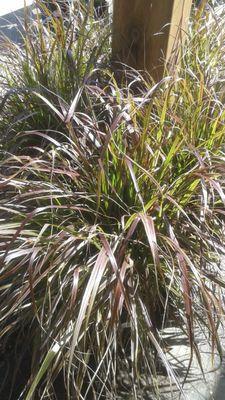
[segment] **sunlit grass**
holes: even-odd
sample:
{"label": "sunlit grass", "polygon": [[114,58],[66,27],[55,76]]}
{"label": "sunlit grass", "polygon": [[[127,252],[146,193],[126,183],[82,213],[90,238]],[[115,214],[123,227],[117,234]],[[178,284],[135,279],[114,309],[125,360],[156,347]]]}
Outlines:
{"label": "sunlit grass", "polygon": [[199,356],[194,333],[199,324],[208,328],[212,351],[220,346],[217,332],[223,310],[222,296],[225,284],[221,271],[220,260],[224,244],[224,171],[225,114],[224,107],[224,33],[216,18],[207,15],[191,24],[189,41],[183,51],[182,65],[175,78],[167,77],[155,85],[133,70],[127,72],[127,85],[122,88],[116,83],[113,73],[107,66],[109,59],[107,28],[103,31],[103,22],[94,20],[82,7],[73,11],[70,21],[52,17],[44,27],[39,19],[33,29],[28,23],[25,46],[22,50],[10,43],[6,44],[4,57],[8,60],[1,85],[7,93],[2,102],[0,123],[2,134],[0,220],[1,250],[1,341],[6,345],[14,334],[21,348],[23,334],[31,350],[31,371],[22,395],[24,399],[39,398],[57,399],[54,381],[61,374],[67,398],[117,399],[123,389],[120,379],[120,371],[126,371],[129,381],[130,398],[136,399],[141,383],[140,377],[145,376],[152,390],[157,392],[157,358],[172,379],[176,378],[168,362],[161,331],[169,322],[184,329],[190,344],[190,362],[194,353]]}

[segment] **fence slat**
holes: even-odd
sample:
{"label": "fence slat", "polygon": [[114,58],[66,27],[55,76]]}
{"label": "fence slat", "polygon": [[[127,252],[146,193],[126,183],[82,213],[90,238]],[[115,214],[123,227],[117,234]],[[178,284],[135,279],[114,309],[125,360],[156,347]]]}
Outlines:
{"label": "fence slat", "polygon": [[137,69],[148,71],[155,79],[161,79],[165,66],[165,62],[168,62],[175,53],[178,48],[178,43],[183,36],[187,27],[187,23],[191,8],[192,0],[114,0],[113,23],[113,33],[112,48],[113,60],[118,60]]}

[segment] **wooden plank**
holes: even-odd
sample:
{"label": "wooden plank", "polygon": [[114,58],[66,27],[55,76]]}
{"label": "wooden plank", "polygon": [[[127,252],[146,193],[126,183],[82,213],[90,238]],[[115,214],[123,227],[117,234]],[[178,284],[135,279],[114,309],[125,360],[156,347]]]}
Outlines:
{"label": "wooden plank", "polygon": [[113,23],[113,31],[112,50],[113,60],[118,60],[137,69],[148,71],[156,80],[162,77],[166,63],[171,59],[178,47],[179,42],[183,38],[191,8],[192,0],[114,0]]}

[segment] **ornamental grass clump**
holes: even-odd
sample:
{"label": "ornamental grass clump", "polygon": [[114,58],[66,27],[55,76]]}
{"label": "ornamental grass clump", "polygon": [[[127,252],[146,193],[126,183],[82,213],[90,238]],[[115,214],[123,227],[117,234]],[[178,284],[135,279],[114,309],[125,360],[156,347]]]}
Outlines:
{"label": "ornamental grass clump", "polygon": [[[160,367],[181,388],[167,357],[167,347],[163,339],[162,329],[170,324],[182,328],[190,344],[190,364],[195,354],[201,366],[201,356],[195,336],[197,326],[206,329],[213,353],[221,348],[217,330],[223,322],[223,290],[225,286],[221,262],[224,251],[225,155],[224,69],[224,34],[215,18],[206,15],[191,24],[189,41],[183,52],[182,66],[176,78],[166,77],[157,84],[146,80],[136,71],[128,70],[123,87],[117,84],[112,71],[107,67],[109,48],[107,32],[102,30],[103,22],[94,19],[94,14],[82,7],[72,10],[68,20],[49,14],[44,26],[38,17],[33,26],[27,22],[24,47],[20,48],[11,43],[5,43],[2,88],[5,92],[1,105],[1,150],[0,242],[1,265],[0,273],[1,351],[4,356],[2,393],[10,399],[101,399],[138,398],[142,390],[141,383],[144,375],[148,387],[160,397],[156,376]],[[121,371],[127,375],[126,385],[122,382]],[[23,368],[23,377],[18,381],[19,372]],[[13,387],[9,391],[9,377]]]}

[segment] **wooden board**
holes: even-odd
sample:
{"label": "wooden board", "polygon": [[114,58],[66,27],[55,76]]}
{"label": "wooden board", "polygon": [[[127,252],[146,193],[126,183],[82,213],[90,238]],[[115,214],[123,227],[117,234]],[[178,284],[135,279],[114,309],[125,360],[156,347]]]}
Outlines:
{"label": "wooden board", "polygon": [[192,0],[114,0],[113,15],[113,31],[112,50],[113,60],[118,60],[139,70],[146,70],[156,79],[161,79],[165,66],[165,62],[169,61],[179,47],[179,43],[184,36],[184,33],[187,28],[187,23],[191,8]]}

